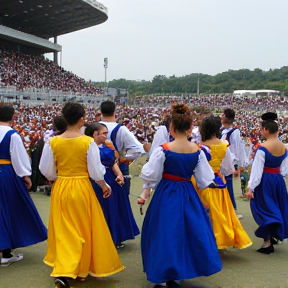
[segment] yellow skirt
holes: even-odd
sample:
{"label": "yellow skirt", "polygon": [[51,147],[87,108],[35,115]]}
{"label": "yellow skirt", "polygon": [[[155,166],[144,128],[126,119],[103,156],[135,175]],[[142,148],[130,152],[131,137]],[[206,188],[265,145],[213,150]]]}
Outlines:
{"label": "yellow skirt", "polygon": [[80,177],[78,178],[58,178],[53,186],[51,194],[51,201],[50,216],[48,230],[48,247],[44,262],[48,265],[53,267],[51,277],[70,277],[75,279],[77,276],[84,277],[90,275],[96,277],[105,277],[119,272],[125,268],[122,265],[112,239],[101,208],[89,179]]}
{"label": "yellow skirt", "polygon": [[225,249],[232,246],[235,248],[241,249],[251,246],[252,242],[248,235],[242,226],[236,214],[231,201],[227,188],[222,189],[214,188],[206,188],[198,192],[201,200],[203,204],[209,211],[209,215],[216,240],[218,249]]}

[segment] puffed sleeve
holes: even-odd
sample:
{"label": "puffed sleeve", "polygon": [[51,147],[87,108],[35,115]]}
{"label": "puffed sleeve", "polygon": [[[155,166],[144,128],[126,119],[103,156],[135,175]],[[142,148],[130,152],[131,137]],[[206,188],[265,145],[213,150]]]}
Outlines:
{"label": "puffed sleeve", "polygon": [[280,171],[282,175],[286,177],[287,181],[288,179],[287,180],[288,174],[288,158],[286,155],[286,157],[282,162],[280,166]]}
{"label": "puffed sleeve", "polygon": [[153,154],[152,153],[156,148],[165,143],[169,142],[169,135],[166,126],[160,125],[157,130],[154,136],[149,153],[149,156]]}
{"label": "puffed sleeve", "polygon": [[247,163],[246,156],[243,141],[241,137],[240,131],[239,129],[235,129],[231,135],[230,137],[230,141],[231,145],[230,144],[229,148],[231,151],[236,157],[236,159],[234,159],[235,164],[237,164],[241,167],[244,167],[245,163],[245,160]]}
{"label": "puffed sleeve", "polygon": [[252,165],[251,173],[250,174],[250,178],[248,184],[248,189],[250,189],[252,191],[259,185],[261,181],[264,168],[265,158],[265,152],[261,150],[258,149],[255,155]]}
{"label": "puffed sleeve", "polygon": [[87,159],[88,171],[91,178],[96,181],[103,180],[104,178],[104,174],[106,173],[106,169],[105,168],[102,164],[101,162],[99,149],[98,147],[92,139],[92,140],[87,153]]}
{"label": "puffed sleeve", "polygon": [[50,145],[50,141],[47,141],[44,145],[39,165],[39,168],[41,172],[48,180],[52,181],[56,179],[57,177],[56,165],[55,162],[53,153]]}
{"label": "puffed sleeve", "polygon": [[144,165],[141,172],[140,177],[145,183],[149,183],[149,185],[154,184],[156,184],[161,180],[164,168],[163,164],[166,158],[162,147],[157,147],[153,152],[150,157],[148,162]]}
{"label": "puffed sleeve", "polygon": [[228,175],[233,174],[235,170],[234,167],[234,156],[228,148],[226,151],[226,153],[224,159],[222,160],[221,167],[221,171],[225,171],[226,172],[222,174],[224,175]]}
{"label": "puffed sleeve", "polygon": [[121,150],[124,148],[127,152],[128,151],[125,157],[130,159],[133,160],[141,156],[142,155],[146,154],[146,153],[143,147],[143,144],[139,142],[133,134],[129,131],[127,127],[123,126],[121,126],[117,134],[116,139],[116,144],[118,149]]}
{"label": "puffed sleeve", "polygon": [[208,146],[204,145],[203,146],[202,144],[201,149],[204,153],[208,162],[212,159],[211,154],[210,148]]}
{"label": "puffed sleeve", "polygon": [[28,155],[23,144],[20,134],[14,133],[11,137],[10,148],[11,162],[16,174],[20,177],[29,176],[31,175],[31,167]]}
{"label": "puffed sleeve", "polygon": [[205,155],[203,151],[201,149],[200,153],[198,163],[195,168],[195,178],[198,186],[200,190],[201,190],[207,187],[212,183],[215,176],[213,171],[207,160]]}

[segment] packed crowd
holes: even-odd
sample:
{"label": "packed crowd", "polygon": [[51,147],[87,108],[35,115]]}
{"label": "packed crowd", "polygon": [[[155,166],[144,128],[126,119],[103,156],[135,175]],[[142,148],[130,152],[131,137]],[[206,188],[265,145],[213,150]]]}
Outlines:
{"label": "packed crowd", "polygon": [[[144,127],[152,127],[151,123],[159,121],[160,115],[167,113],[167,109],[172,101],[182,102],[187,103],[194,108],[195,117],[194,122],[195,124],[200,117],[201,121],[201,114],[207,114],[211,112],[215,114],[221,113],[222,109],[226,107],[229,107],[234,109],[240,117],[237,117],[235,125],[241,128],[242,136],[245,138],[251,138],[254,142],[259,140],[259,127],[260,129],[259,116],[266,111],[274,111],[278,112],[279,134],[283,142],[287,142],[288,121],[288,98],[281,96],[257,96],[253,98],[245,97],[240,99],[230,94],[214,94],[212,95],[203,95],[197,96],[193,95],[185,96],[163,96],[141,97],[136,97],[132,104],[135,104],[136,108],[124,108],[124,118],[130,119],[130,126],[134,124],[135,114],[140,115],[142,123],[144,124]],[[152,108],[140,108],[142,107],[154,107]],[[152,120],[149,122],[148,118]]]}
{"label": "packed crowd", "polygon": [[250,112],[250,110],[259,111],[268,111],[274,110],[283,111],[287,110],[288,98],[286,97],[277,95],[263,96],[258,95],[252,98],[247,96],[243,96],[242,98],[237,97],[230,93],[224,93],[222,94],[202,94],[198,96],[193,94],[187,94],[180,96],[167,95],[163,96],[164,95],[157,96],[153,95],[145,96],[139,96],[135,97],[132,101],[135,106],[140,107],[146,106],[153,107],[165,107],[169,105],[174,100],[178,101],[182,101],[192,106],[201,107],[205,107],[214,109],[216,108],[231,107],[236,110],[241,110],[247,107]]}
{"label": "packed crowd", "polygon": [[[27,150],[31,143],[33,144],[43,137],[46,131],[52,129],[53,118],[60,114],[62,105],[57,103],[52,105],[41,105],[33,107],[29,107],[23,104],[15,104],[14,107],[17,112],[14,122],[15,129],[21,134]],[[140,107],[141,108],[118,105],[116,115],[118,123],[123,123],[135,136],[141,142],[152,142],[154,134],[157,130],[157,126],[161,125],[165,116],[170,114],[170,106],[162,107],[153,106],[151,103],[145,103],[152,106]],[[277,101],[277,99],[272,101],[268,98],[258,99],[254,99],[253,105],[245,106],[244,104],[241,108],[235,109],[239,105],[228,101],[228,96],[222,104],[224,108],[224,103],[236,110],[238,116],[234,125],[241,128],[242,137],[248,142],[255,144],[259,143],[260,139],[259,131],[260,127],[259,117],[260,112],[249,109],[259,102],[263,103],[264,108],[271,102],[273,105],[272,110],[278,110],[277,102],[286,103],[286,99]],[[280,138],[283,142],[287,143],[287,130],[288,116],[284,113],[278,113],[279,133]],[[88,104],[85,106],[86,112],[86,123],[88,124],[100,120],[101,114],[97,107]],[[203,117],[211,112],[215,114],[215,109],[211,109],[207,111],[201,112],[193,111],[193,118],[194,125],[198,126]],[[169,105],[171,104],[171,98],[166,98],[170,100]]]}
{"label": "packed crowd", "polygon": [[90,82],[88,82],[72,73],[65,70],[53,62],[47,59],[42,56],[28,55],[8,50],[2,48],[0,51],[0,86],[15,86],[17,90],[22,91],[31,88],[41,89],[58,90],[65,92],[81,93],[86,94],[103,94],[103,90],[101,88],[97,87]]}

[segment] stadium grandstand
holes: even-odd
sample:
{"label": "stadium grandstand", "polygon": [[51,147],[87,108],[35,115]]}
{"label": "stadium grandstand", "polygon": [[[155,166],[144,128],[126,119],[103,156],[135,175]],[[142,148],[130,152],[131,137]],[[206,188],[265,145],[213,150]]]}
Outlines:
{"label": "stadium grandstand", "polygon": [[280,91],[275,90],[261,89],[259,90],[236,90],[233,92],[233,96],[238,97],[236,98],[241,98],[245,97],[245,96],[250,98],[255,97],[258,95],[264,95],[269,96],[278,95],[278,96],[280,95]]}
{"label": "stadium grandstand", "polygon": [[[0,98],[3,102],[11,102],[17,100],[54,101],[61,102],[69,98],[83,99],[91,101],[96,100],[95,96],[103,97],[103,90],[91,83],[86,81],[70,72],[66,71],[58,65],[58,53],[62,51],[62,47],[57,42],[58,36],[76,31],[103,23],[108,19],[108,12],[107,8],[96,0],[6,0],[2,0],[0,4]],[[53,61],[48,60],[44,56],[45,53],[54,53]]]}

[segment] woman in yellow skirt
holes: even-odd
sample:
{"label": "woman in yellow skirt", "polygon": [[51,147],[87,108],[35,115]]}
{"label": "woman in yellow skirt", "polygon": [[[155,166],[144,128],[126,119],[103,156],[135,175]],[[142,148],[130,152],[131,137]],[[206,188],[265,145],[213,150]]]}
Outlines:
{"label": "woman in yellow skirt", "polygon": [[83,282],[88,275],[96,277],[105,277],[116,273],[124,269],[122,265],[114,245],[101,208],[95,194],[89,178],[95,180],[103,190],[103,197],[110,197],[111,190],[104,180],[105,169],[100,160],[99,150],[92,138],[82,134],[79,129],[84,125],[85,109],[78,103],[69,102],[62,108],[62,115],[67,123],[67,129],[63,134],[51,138],[50,142],[45,143],[40,163],[40,169],[43,175],[50,180],[55,180],[51,194],[50,216],[48,230],[48,247],[44,262],[53,268],[51,276],[56,278],[54,283],[62,287],[70,287],[67,278],[78,279]]}
{"label": "woman in yellow skirt", "polygon": [[234,172],[233,161],[233,155],[228,148],[228,141],[219,140],[221,123],[220,118],[212,115],[203,119],[200,130],[202,139],[202,149],[206,153],[210,165],[214,171],[215,176],[214,183],[207,188],[202,190],[198,190],[199,195],[203,204],[208,211],[211,221],[213,230],[216,240],[218,249],[225,249],[232,246],[233,248],[243,249],[253,244],[251,240],[242,226],[234,210],[226,185],[225,178],[220,174],[220,169],[229,169],[232,173]]}

